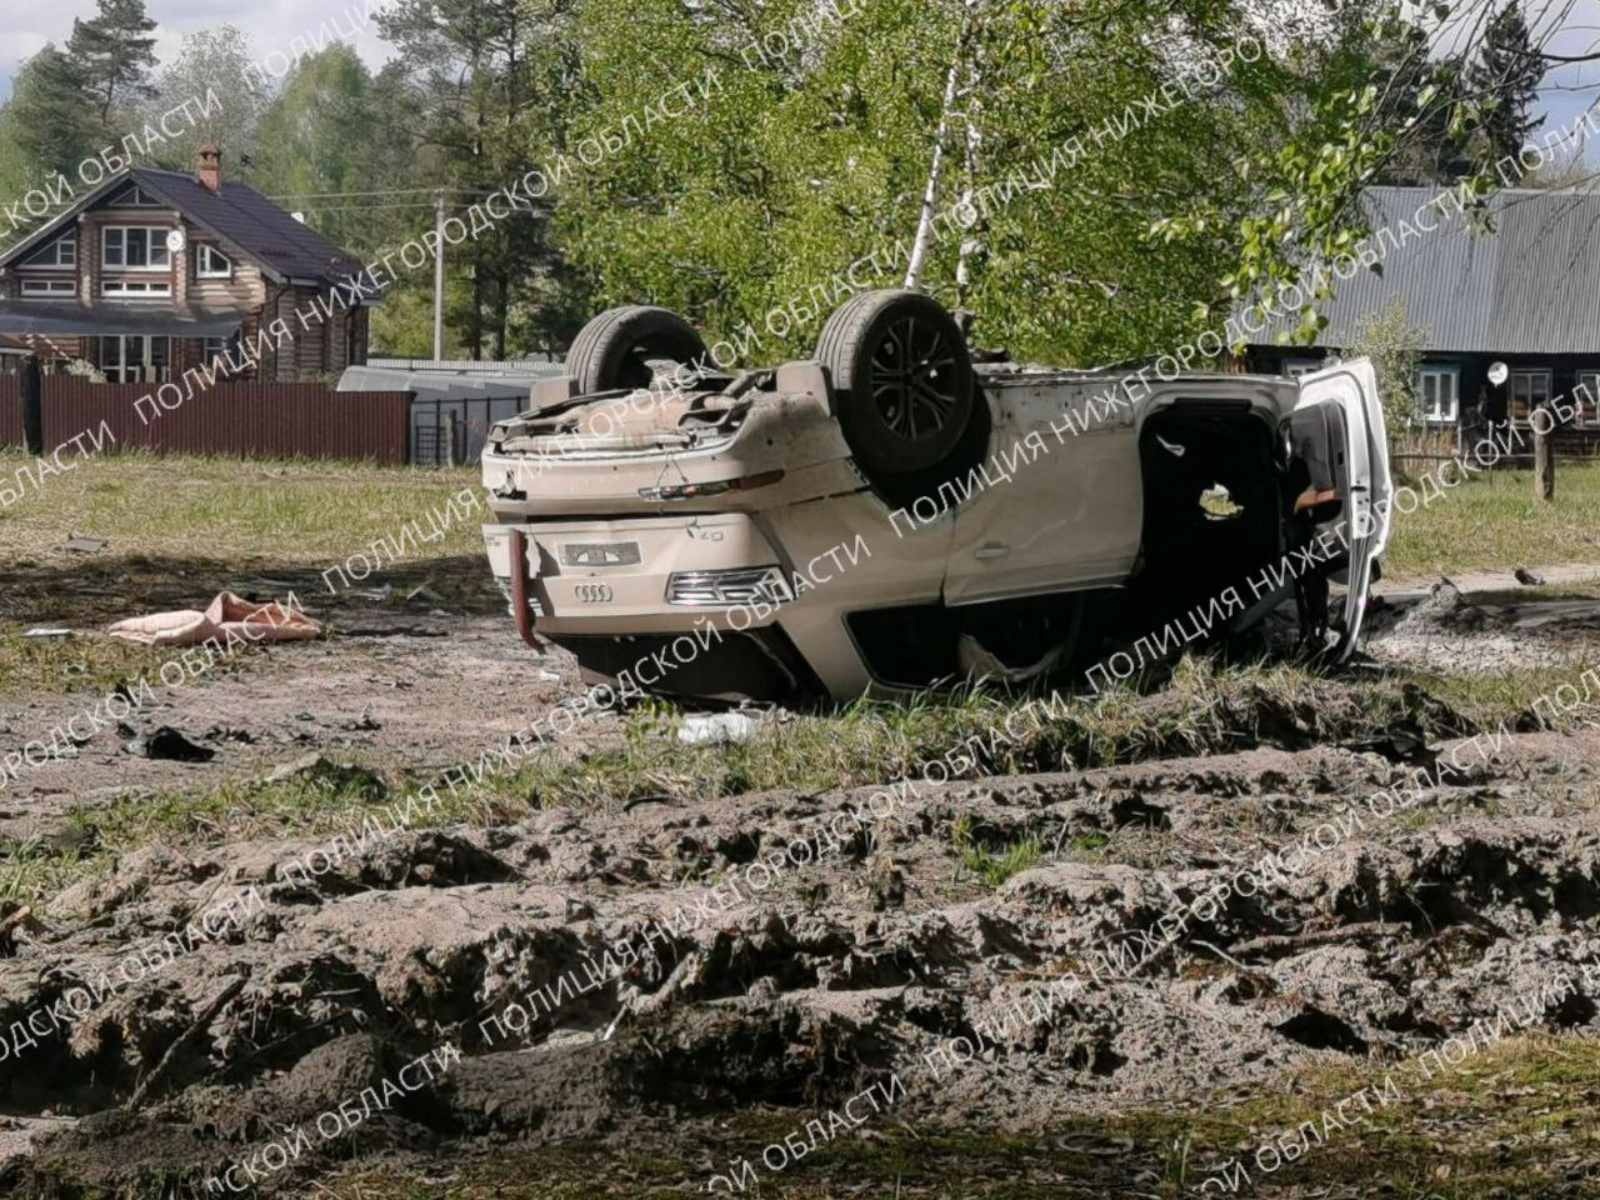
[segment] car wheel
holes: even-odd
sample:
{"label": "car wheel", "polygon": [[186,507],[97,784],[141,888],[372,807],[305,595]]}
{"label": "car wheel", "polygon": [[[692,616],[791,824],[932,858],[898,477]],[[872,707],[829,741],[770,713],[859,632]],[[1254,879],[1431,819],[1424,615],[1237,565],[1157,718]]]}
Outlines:
{"label": "car wheel", "polygon": [[936,301],[921,293],[899,290],[868,292],[845,304],[831,316],[819,340],[817,359],[830,371],[838,419],[857,461],[868,474],[897,476],[938,467],[958,449],[972,420],[976,401],[976,388],[970,355],[957,321]]}
{"label": "car wheel", "polygon": [[707,350],[699,334],[680,316],[664,308],[633,305],[610,309],[593,318],[579,333],[566,356],[566,372],[577,379],[580,394],[649,387],[653,379],[652,360],[668,360],[681,364],[704,362]]}

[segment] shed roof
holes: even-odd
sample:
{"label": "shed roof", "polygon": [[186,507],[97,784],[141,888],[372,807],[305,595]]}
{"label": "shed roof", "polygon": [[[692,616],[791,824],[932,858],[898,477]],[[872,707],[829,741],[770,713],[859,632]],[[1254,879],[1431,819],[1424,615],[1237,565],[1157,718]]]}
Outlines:
{"label": "shed roof", "polygon": [[[1409,236],[1383,259],[1383,275],[1364,270],[1337,284],[1335,297],[1322,308],[1329,320],[1315,344],[1343,348],[1357,342],[1360,322],[1400,298],[1409,323],[1423,332],[1425,349],[1438,352],[1516,354],[1600,353],[1600,193],[1512,189],[1494,194],[1489,201],[1494,233],[1477,233],[1465,218],[1443,219],[1438,205],[1425,220],[1437,222],[1437,232]],[[1389,228],[1399,235],[1402,221],[1417,229],[1416,213],[1442,192],[1439,188],[1375,187],[1365,193],[1364,202],[1373,231]],[[1271,324],[1259,341],[1268,344],[1296,322],[1288,320]]]}

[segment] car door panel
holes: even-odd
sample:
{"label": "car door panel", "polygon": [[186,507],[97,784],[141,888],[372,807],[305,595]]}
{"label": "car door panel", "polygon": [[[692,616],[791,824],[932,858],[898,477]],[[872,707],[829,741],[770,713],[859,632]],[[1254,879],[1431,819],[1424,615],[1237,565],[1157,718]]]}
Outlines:
{"label": "car door panel", "polygon": [[994,426],[988,462],[992,478],[997,466],[1009,475],[976,492],[958,507],[945,588],[946,604],[959,605],[1121,583],[1137,560],[1143,516],[1135,409],[1127,402],[1118,407],[1103,402],[1108,383],[1055,382],[990,389]]}
{"label": "car door panel", "polygon": [[[1386,549],[1390,533],[1392,486],[1389,468],[1386,430],[1375,370],[1368,359],[1356,359],[1303,377],[1291,429],[1295,455],[1304,461],[1312,479],[1311,489],[1336,490],[1342,503],[1341,521],[1349,547],[1342,629],[1332,649],[1335,660],[1343,662],[1353,652],[1361,630],[1373,580],[1373,567]],[[1334,446],[1333,453],[1316,447],[1320,427],[1324,444]],[[1316,504],[1316,496],[1306,495],[1304,501]]]}

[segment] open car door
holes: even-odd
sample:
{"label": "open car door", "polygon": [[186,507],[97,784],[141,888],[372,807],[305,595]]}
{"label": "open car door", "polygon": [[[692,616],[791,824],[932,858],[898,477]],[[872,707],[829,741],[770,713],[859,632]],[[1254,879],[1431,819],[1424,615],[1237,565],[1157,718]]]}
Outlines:
{"label": "open car door", "polygon": [[1389,541],[1392,500],[1386,429],[1374,368],[1367,358],[1346,362],[1302,377],[1295,411],[1287,425],[1290,467],[1307,485],[1294,504],[1321,532],[1343,525],[1349,551],[1343,579],[1346,589],[1340,627],[1327,635],[1327,651],[1336,663],[1345,661],[1357,645],[1378,561]]}

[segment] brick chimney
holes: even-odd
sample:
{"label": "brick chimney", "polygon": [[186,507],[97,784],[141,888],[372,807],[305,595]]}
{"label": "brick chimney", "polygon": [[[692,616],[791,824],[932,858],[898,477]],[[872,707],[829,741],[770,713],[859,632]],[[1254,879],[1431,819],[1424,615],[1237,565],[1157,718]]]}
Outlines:
{"label": "brick chimney", "polygon": [[199,149],[198,156],[197,182],[214,193],[220,193],[222,184],[221,175],[221,152],[215,145],[209,144]]}

